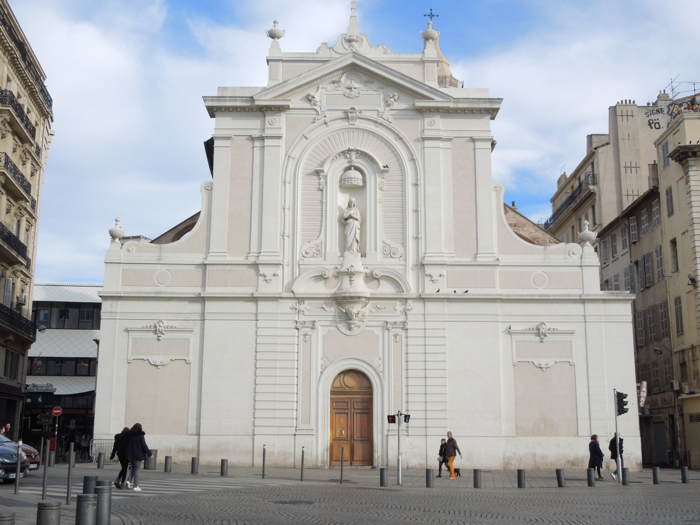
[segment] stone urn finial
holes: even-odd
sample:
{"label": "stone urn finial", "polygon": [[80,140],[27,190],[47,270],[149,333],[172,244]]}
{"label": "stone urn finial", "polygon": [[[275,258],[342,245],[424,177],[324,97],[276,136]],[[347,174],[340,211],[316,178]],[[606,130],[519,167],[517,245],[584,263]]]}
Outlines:
{"label": "stone urn finial", "polygon": [[434,41],[438,39],[439,33],[433,28],[433,24],[432,20],[427,22],[427,29],[422,32],[421,34],[426,43],[429,41]]}
{"label": "stone urn finial", "polygon": [[586,244],[590,245],[596,238],[596,233],[589,229],[589,221],[585,220],[583,222],[583,231],[579,233],[579,239],[583,245],[587,245]]}
{"label": "stone urn finial", "polygon": [[281,29],[277,20],[273,20],[273,27],[268,30],[266,34],[271,39],[276,41],[282,38],[285,34],[285,30]]}
{"label": "stone urn finial", "polygon": [[118,242],[124,235],[124,231],[121,225],[119,217],[115,218],[114,226],[109,229],[109,234],[111,238],[112,242]]}

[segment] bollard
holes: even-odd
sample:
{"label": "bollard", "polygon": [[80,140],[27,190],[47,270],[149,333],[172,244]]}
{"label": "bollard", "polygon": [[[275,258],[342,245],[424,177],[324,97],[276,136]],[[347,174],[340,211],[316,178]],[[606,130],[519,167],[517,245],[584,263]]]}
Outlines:
{"label": "bollard", "polygon": [[103,469],[104,467],[105,460],[105,456],[103,452],[99,452],[97,458],[97,469]]}
{"label": "bollard", "polygon": [[655,485],[659,484],[659,473],[660,469],[657,465],[652,468],[652,483]]}
{"label": "bollard", "polygon": [[387,468],[385,467],[380,467],[380,487],[387,487],[388,485],[388,477]]}
{"label": "bollard", "polygon": [[17,454],[15,483],[14,492],[15,495],[19,494],[21,473],[22,440],[20,439],[17,443],[17,449],[16,456]]}
{"label": "bollard", "polygon": [[689,483],[688,472],[688,467],[686,466],[682,466],[681,469],[681,481],[684,485],[685,484]]}
{"label": "bollard", "polygon": [[55,502],[48,502],[42,501],[37,503],[37,514],[36,525],[60,525],[60,521],[61,503]]}
{"label": "bollard", "polygon": [[526,488],[525,471],[524,469],[517,469],[517,487],[520,488]]}
{"label": "bollard", "polygon": [[55,464],[56,451],[55,450],[49,452],[49,458],[48,465],[49,467],[53,467]]}
{"label": "bollard", "polygon": [[228,476],[228,463],[229,465],[228,459],[221,459],[220,468],[220,476],[225,477],[223,476]]}
{"label": "bollard", "polygon": [[15,517],[14,513],[0,513],[0,524],[9,525],[14,525],[15,523]]}
{"label": "bollard", "polygon": [[97,476],[83,476],[83,487],[82,494],[95,494],[95,490],[97,481]]}
{"label": "bollard", "polygon": [[42,459],[43,464],[42,489],[42,500],[46,500],[47,491],[47,487],[48,465],[48,461],[47,459],[49,455],[48,452],[48,444],[44,448],[44,456]]}
{"label": "bollard", "polygon": [[96,488],[100,487],[104,487],[107,486],[111,487],[112,483],[111,481],[104,479],[97,478],[96,481]]}
{"label": "bollard", "polygon": [[198,474],[199,466],[199,458],[197,457],[192,457],[191,460],[191,474]]}
{"label": "bollard", "polygon": [[158,450],[156,449],[151,449],[151,456],[147,457],[144,463],[144,470],[155,470],[157,467],[157,460]]}
{"label": "bollard", "polygon": [[629,469],[625,467],[626,468],[622,468],[622,485],[627,486],[629,485]]}
{"label": "bollard", "polygon": [[341,447],[340,464],[340,477],[339,481],[341,485],[343,483],[344,465],[344,449],[345,448]]}
{"label": "bollard", "polygon": [[555,471],[556,475],[557,485],[558,488],[562,488],[565,487],[565,478],[564,473],[562,469],[556,469]]}
{"label": "bollard", "polygon": [[168,473],[172,472],[172,456],[165,456],[164,467],[164,472]]}
{"label": "bollard", "polygon": [[81,494],[77,495],[76,514],[75,525],[96,525],[97,515],[97,495],[93,493],[91,494]]}
{"label": "bollard", "polygon": [[478,489],[482,488],[481,487],[481,470],[479,469],[473,469],[473,488]]}
{"label": "bollard", "polygon": [[304,446],[302,446],[301,453],[301,462],[300,477],[300,481],[303,482],[304,480],[304,457],[305,455]]}
{"label": "bollard", "polygon": [[264,480],[265,476],[265,472],[266,452],[266,446],[267,445],[263,444],[262,464],[262,477]]}
{"label": "bollard", "polygon": [[110,525],[111,515],[111,497],[112,493],[111,486],[96,486],[96,493],[97,506],[96,511],[96,525]]}
{"label": "bollard", "polygon": [[74,449],[74,444],[72,441],[69,445],[68,457],[67,476],[66,501],[66,506],[71,504],[72,478],[73,461]]}
{"label": "bollard", "polygon": [[587,486],[590,487],[594,487],[595,485],[595,469],[593,468],[588,468],[587,471]]}
{"label": "bollard", "polygon": [[433,474],[433,469],[429,468],[426,468],[425,477],[426,475],[426,488],[433,488],[434,477]]}

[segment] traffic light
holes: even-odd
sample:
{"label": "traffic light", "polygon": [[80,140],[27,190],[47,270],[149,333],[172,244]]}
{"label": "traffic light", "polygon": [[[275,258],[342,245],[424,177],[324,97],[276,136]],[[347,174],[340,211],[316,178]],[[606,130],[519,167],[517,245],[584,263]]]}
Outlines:
{"label": "traffic light", "polygon": [[396,415],[392,415],[387,415],[387,419],[389,424],[395,424],[396,422]]}
{"label": "traffic light", "polygon": [[404,414],[403,416],[404,420],[404,423],[409,423],[410,417],[412,417],[408,414]]}
{"label": "traffic light", "polygon": [[628,402],[627,400],[628,394],[620,392],[616,392],[616,397],[617,415],[621,415],[628,412]]}

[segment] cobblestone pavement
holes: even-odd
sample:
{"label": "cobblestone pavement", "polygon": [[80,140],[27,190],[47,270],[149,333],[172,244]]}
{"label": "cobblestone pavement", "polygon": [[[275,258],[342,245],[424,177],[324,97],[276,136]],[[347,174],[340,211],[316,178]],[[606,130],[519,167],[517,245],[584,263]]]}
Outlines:
{"label": "cobblestone pavement", "polygon": [[[339,483],[339,469],[306,469],[304,483],[299,482],[299,471],[294,469],[268,469],[266,479],[261,479],[259,469],[231,468],[229,477],[221,478],[216,467],[202,467],[200,475],[190,475],[186,465],[176,465],[176,472],[144,471],[141,484],[144,492],[114,491],[112,524],[318,524],[393,523],[460,524],[547,524],[551,523],[596,525],[601,524],[700,525],[700,472],[690,471],[690,484],[681,484],[679,471],[662,470],[661,485],[652,486],[650,471],[631,473],[631,486],[623,487],[609,479],[589,489],[583,469],[566,471],[567,487],[557,490],[553,471],[527,471],[527,489],[517,489],[515,471],[483,471],[481,490],[473,489],[471,470],[458,480],[436,479],[432,489],[425,489],[425,471],[405,471],[402,487],[396,487],[395,472],[389,471],[389,487],[380,489],[378,469],[345,469],[343,485]],[[17,524],[35,524],[36,504],[40,499],[41,474],[36,473],[24,479],[20,495],[14,497],[12,485],[0,486],[0,511],[15,511]],[[49,500],[65,500],[65,466],[49,469]],[[85,464],[75,470],[73,494],[80,492],[83,475],[99,475],[107,479],[115,478],[116,468],[110,464],[104,471]],[[62,524],[74,524],[75,503],[63,507]]]}

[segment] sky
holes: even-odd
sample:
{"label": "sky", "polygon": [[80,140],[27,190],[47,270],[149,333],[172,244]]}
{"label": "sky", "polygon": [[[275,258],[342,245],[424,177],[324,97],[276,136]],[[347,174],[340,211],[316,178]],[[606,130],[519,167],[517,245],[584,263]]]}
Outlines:
{"label": "sky", "polygon": [[[12,7],[48,77],[47,86],[54,100],[54,130],[41,197],[36,282],[102,282],[104,256],[109,242],[108,229],[118,215],[127,234],[154,237],[200,209],[200,183],[210,177],[202,144],[214,129],[201,100],[222,85],[264,86],[267,80],[265,58],[270,43],[264,33],[276,18],[287,33],[280,43],[284,51],[314,51],[322,41],[331,43],[346,29],[350,0],[9,0]],[[505,99],[492,131],[498,143],[493,156],[493,178],[506,187],[506,201],[515,201],[522,212],[539,221],[551,213],[550,197],[561,171],[572,171],[584,154],[586,134],[607,132],[607,108],[623,98],[645,104],[674,78],[681,81],[700,81],[700,33],[697,29],[697,0],[358,0],[360,26],[373,44],[384,43],[394,52],[421,52],[425,13],[431,8],[440,15],[434,23],[454,74],[469,87],[489,87],[492,96]]]}

